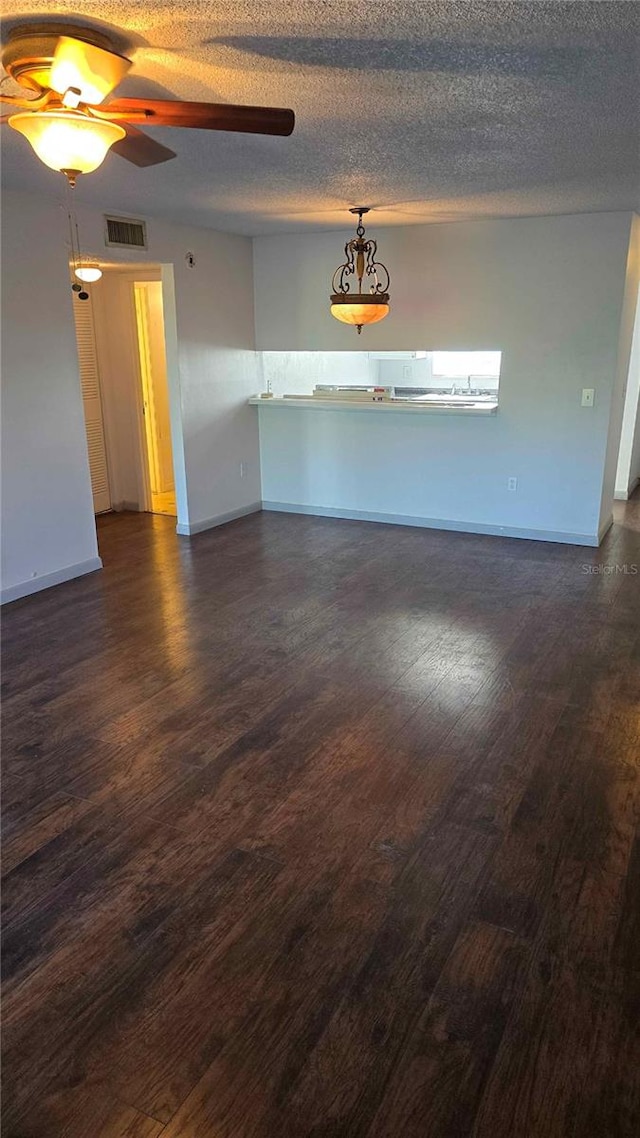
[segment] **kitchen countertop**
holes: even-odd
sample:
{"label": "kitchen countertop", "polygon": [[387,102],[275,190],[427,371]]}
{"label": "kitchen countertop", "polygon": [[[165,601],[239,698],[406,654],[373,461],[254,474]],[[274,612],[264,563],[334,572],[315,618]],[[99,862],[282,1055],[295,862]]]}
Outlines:
{"label": "kitchen countertop", "polygon": [[446,414],[491,416],[497,413],[498,403],[460,399],[439,401],[418,399],[402,399],[378,401],[370,400],[345,400],[315,397],[310,395],[287,395],[262,398],[258,395],[249,399],[248,403],[255,406],[283,408],[287,407],[317,410],[330,410],[384,413],[402,413],[440,415]]}

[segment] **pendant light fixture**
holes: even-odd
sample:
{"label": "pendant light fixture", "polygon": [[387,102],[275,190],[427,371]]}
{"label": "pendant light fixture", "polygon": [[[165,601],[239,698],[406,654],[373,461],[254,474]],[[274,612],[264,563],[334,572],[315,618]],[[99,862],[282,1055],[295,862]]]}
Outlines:
{"label": "pendant light fixture", "polygon": [[[346,261],[336,269],[332,280],[331,313],[339,321],[356,326],[359,335],[363,325],[379,322],[387,316],[389,311],[389,292],[390,277],[387,268],[380,262],[376,261],[377,241],[366,238],[362,217],[369,212],[369,207],[353,207],[350,212],[358,215],[357,235],[345,244]],[[350,277],[357,277],[358,291],[351,291]]]}
{"label": "pendant light fixture", "polygon": [[74,268],[74,275],[81,281],[85,283],[94,283],[102,277],[102,271],[97,261],[81,256],[79,263]]}

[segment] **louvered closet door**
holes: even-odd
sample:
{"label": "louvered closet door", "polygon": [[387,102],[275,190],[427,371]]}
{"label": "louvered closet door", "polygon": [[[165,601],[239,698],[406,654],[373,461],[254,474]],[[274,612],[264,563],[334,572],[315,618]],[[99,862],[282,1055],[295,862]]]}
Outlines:
{"label": "louvered closet door", "polygon": [[111,509],[111,498],[109,485],[98,367],[92,305],[91,297],[85,301],[78,300],[75,296],[73,301],[86,429],[94,509],[95,514]]}

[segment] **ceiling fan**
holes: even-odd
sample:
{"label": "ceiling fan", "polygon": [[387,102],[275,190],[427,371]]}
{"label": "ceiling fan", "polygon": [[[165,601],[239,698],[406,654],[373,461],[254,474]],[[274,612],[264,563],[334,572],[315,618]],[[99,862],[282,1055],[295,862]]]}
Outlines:
{"label": "ceiling fan", "polygon": [[2,54],[2,63],[9,76],[30,95],[7,95],[0,91],[0,99],[17,109],[0,119],[24,135],[42,161],[52,169],[63,172],[73,185],[78,174],[91,172],[101,164],[110,149],[138,167],[152,166],[176,157],[174,152],[140,130],[139,125],[204,129],[286,136],[292,133],[296,117],[290,109],[138,98],[116,98],[103,103],[132,67],[132,61],[117,52],[108,36],[94,29],[62,24],[17,26],[10,34]]}

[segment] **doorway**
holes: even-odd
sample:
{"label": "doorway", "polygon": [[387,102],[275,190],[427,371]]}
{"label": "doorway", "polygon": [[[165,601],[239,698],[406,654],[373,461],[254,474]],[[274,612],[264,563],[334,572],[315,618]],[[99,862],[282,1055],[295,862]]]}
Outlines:
{"label": "doorway", "polygon": [[146,483],[145,506],[148,512],[177,516],[173,463],[168,383],[167,376],[162,288],[161,281],[136,281],[133,286],[136,323],[142,421]]}
{"label": "doorway", "polygon": [[188,523],[179,383],[173,269],[170,265],[104,266],[102,279],[91,287],[89,299],[82,302],[73,297],[91,479],[95,513],[129,511],[142,511],[176,518],[181,533]]}
{"label": "doorway", "polygon": [[614,497],[619,500],[629,500],[640,483],[640,288],[637,299],[627,382],[620,438]]}

